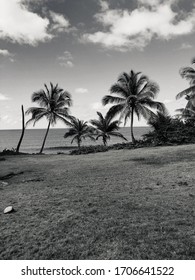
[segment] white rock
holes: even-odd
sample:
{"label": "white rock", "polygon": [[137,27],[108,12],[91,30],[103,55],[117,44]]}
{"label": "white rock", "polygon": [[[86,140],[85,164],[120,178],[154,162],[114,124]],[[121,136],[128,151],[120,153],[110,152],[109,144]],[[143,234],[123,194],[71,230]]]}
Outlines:
{"label": "white rock", "polygon": [[6,182],[1,182],[2,186],[7,186],[9,184]]}
{"label": "white rock", "polygon": [[4,214],[10,213],[10,212],[14,211],[13,207],[11,206],[9,206],[4,209]]}

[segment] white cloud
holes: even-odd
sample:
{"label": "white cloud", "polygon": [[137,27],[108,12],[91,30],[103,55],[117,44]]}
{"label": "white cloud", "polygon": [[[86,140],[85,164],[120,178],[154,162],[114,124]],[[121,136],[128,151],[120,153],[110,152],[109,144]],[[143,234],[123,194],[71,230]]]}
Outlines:
{"label": "white cloud", "polygon": [[52,19],[53,23],[52,30],[57,30],[58,32],[62,32],[67,31],[70,24],[69,23],[69,22],[63,15],[50,11],[50,15]]}
{"label": "white cloud", "polygon": [[65,51],[62,56],[60,56],[58,57],[59,63],[61,66],[70,67],[70,68],[74,67],[74,63],[72,62],[73,58],[72,54],[68,51]]}
{"label": "white cloud", "polygon": [[172,6],[173,0],[165,1],[139,0],[139,6],[135,9],[133,11],[117,9],[107,9],[101,10],[101,12],[95,15],[96,20],[103,25],[103,31],[98,31],[92,34],[84,34],[83,38],[85,42],[98,43],[107,48],[112,48],[124,51],[134,48],[143,48],[150,42],[152,38],[156,38],[168,40],[174,37],[189,34],[193,32],[195,25],[195,10],[188,14],[184,15],[182,11],[180,14],[172,10]]}
{"label": "white cloud", "polygon": [[0,49],[0,55],[5,56],[10,56],[11,54],[8,50],[2,49]]}
{"label": "white cloud", "polygon": [[0,94],[0,101],[4,101],[9,100],[11,99],[5,95],[1,93]]}
{"label": "white cloud", "polygon": [[8,121],[9,117],[8,115],[4,115],[2,118],[2,120],[6,121],[7,119]]}
{"label": "white cloud", "polygon": [[91,104],[90,107],[91,109],[96,110],[107,111],[111,106],[111,104],[106,104],[108,105],[103,106],[101,102],[95,102]]}
{"label": "white cloud", "polygon": [[187,43],[182,43],[182,44],[179,49],[180,50],[185,50],[193,48],[193,46],[191,44]]}
{"label": "white cloud", "polygon": [[96,102],[91,104],[91,108],[94,110],[100,110],[104,108],[102,104],[100,102]]}
{"label": "white cloud", "polygon": [[84,88],[76,88],[75,91],[76,93],[81,94],[88,93],[88,89]]}
{"label": "white cloud", "polygon": [[160,0],[138,0],[139,3],[144,5],[155,6],[159,5],[161,3],[159,2],[163,2]]}
{"label": "white cloud", "polygon": [[101,8],[102,11],[105,11],[109,9],[109,5],[108,2],[103,0],[99,0],[99,4]]}
{"label": "white cloud", "polygon": [[0,56],[3,56],[7,58],[12,62],[15,62],[14,57],[13,59],[14,55],[15,54],[10,53],[8,50],[4,49],[0,49]]}
{"label": "white cloud", "polygon": [[166,98],[163,102],[164,104],[168,104],[172,102],[173,102],[173,100],[167,99]]}
{"label": "white cloud", "polygon": [[47,19],[46,15],[44,18],[28,9],[29,1],[21,0],[0,0],[0,39],[7,39],[15,43],[24,44],[29,44],[35,46],[40,42],[44,42],[50,40],[55,36],[57,32],[61,32],[66,30],[69,26],[69,22],[65,19],[63,15],[58,14],[51,12]]}

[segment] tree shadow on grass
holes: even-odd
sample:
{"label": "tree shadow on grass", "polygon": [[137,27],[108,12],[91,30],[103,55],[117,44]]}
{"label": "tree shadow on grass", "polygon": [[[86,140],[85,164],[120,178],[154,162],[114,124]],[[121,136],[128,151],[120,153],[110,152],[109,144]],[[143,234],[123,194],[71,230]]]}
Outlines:
{"label": "tree shadow on grass", "polygon": [[193,153],[186,153],[181,152],[180,154],[179,152],[176,154],[167,155],[161,156],[154,156],[140,157],[130,158],[124,161],[131,162],[135,162],[144,164],[149,165],[165,165],[174,163],[179,162],[184,162],[195,161],[195,154]]}

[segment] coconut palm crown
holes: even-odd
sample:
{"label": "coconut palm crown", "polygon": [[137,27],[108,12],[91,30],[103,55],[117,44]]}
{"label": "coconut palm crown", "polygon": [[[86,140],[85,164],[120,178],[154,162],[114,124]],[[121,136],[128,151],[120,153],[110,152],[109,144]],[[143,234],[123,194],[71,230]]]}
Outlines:
{"label": "coconut palm crown", "polygon": [[[179,99],[183,97],[184,95],[187,102],[184,112],[190,114],[190,111],[194,111],[195,109],[195,69],[192,67],[184,67],[180,69],[180,74],[182,78],[184,78],[189,81],[190,86],[186,89],[180,92],[176,95],[176,99]],[[192,59],[192,64],[195,64],[195,58]]]}
{"label": "coconut palm crown", "polygon": [[99,119],[98,120],[94,119],[90,121],[92,125],[96,128],[97,135],[96,140],[101,137],[102,137],[103,143],[106,147],[108,139],[109,141],[111,136],[119,137],[127,141],[127,140],[122,134],[118,132],[120,123],[118,120],[112,121],[112,116],[107,113],[104,118],[103,115],[99,112],[97,112]]}
{"label": "coconut palm crown", "polygon": [[32,102],[34,102],[38,103],[40,107],[30,107],[26,112],[26,114],[31,114],[31,116],[30,120],[28,120],[27,124],[28,124],[33,121],[33,125],[35,125],[37,121],[41,120],[42,118],[46,118],[48,121],[48,125],[47,129],[40,152],[41,153],[42,153],[49,130],[51,125],[54,126],[58,120],[60,120],[67,124],[69,123],[67,119],[68,119],[69,115],[69,108],[72,104],[72,101],[71,96],[68,92],[63,90],[63,89],[58,87],[58,83],[54,86],[51,82],[50,84],[50,90],[46,84],[45,83],[45,88],[33,93],[32,96]]}
{"label": "coconut palm crown", "polygon": [[65,133],[64,138],[72,137],[71,145],[75,140],[77,143],[79,151],[80,149],[82,141],[82,140],[86,140],[84,139],[88,138],[92,140],[95,141],[95,138],[93,137],[94,131],[94,129],[90,126],[87,124],[87,122],[80,120],[79,119],[74,117],[75,116],[70,116],[68,126],[70,127],[69,131]]}
{"label": "coconut palm crown", "polygon": [[149,80],[147,76],[143,75],[139,72],[135,73],[132,69],[129,74],[125,72],[120,75],[117,82],[111,86],[110,93],[116,95],[107,95],[103,97],[102,101],[103,105],[109,104],[115,104],[110,108],[109,113],[112,117],[117,116],[115,115],[120,114],[120,119],[124,118],[124,125],[126,125],[127,119],[130,118],[131,122],[131,134],[132,142],[135,143],[135,139],[133,131],[134,115],[136,114],[139,120],[141,116],[147,120],[151,118],[151,117],[155,115],[151,109],[156,109],[162,112],[166,111],[163,103],[155,101],[154,100],[159,90],[159,88],[157,84]]}

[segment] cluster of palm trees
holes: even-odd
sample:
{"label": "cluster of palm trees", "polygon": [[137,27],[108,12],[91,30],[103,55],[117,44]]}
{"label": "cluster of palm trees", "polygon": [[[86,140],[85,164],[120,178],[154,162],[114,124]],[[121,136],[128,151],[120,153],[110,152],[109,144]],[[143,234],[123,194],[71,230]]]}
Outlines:
{"label": "cluster of palm trees", "polygon": [[[50,88],[45,84],[45,89],[42,89],[32,94],[32,102],[38,103],[39,107],[30,107],[26,112],[26,114],[31,114],[31,118],[27,121],[26,125],[32,122],[35,126],[35,123],[45,117],[48,121],[48,125],[40,151],[41,154],[43,151],[47,136],[51,125],[55,125],[58,120],[62,121],[70,128],[68,132],[65,133],[64,138],[72,137],[72,142],[76,141],[80,150],[82,140],[88,138],[94,141],[101,138],[105,146],[112,135],[127,140],[122,134],[118,132],[121,121],[124,118],[124,125],[126,125],[127,120],[130,119],[130,127],[132,142],[136,142],[133,130],[134,118],[135,114],[139,120],[141,116],[147,120],[151,120],[156,117],[156,112],[166,113],[165,105],[161,102],[154,100],[159,90],[159,86],[140,72],[135,73],[132,69],[129,74],[125,72],[120,75],[116,83],[111,86],[110,91],[110,95],[103,96],[102,103],[103,105],[112,104],[112,105],[104,117],[100,112],[97,111],[98,119],[92,119],[89,123],[78,119],[70,115],[69,109],[72,104],[72,99],[70,93],[62,89],[57,85],[50,84]],[[186,108],[180,109],[180,113],[183,118],[190,115],[195,114],[194,108],[195,104],[195,70],[191,67],[186,67],[181,69],[180,73],[182,77],[190,81],[190,87],[177,95],[177,99],[185,96],[188,101]],[[191,62],[195,64],[195,59]],[[113,120],[118,116],[118,120]]]}

